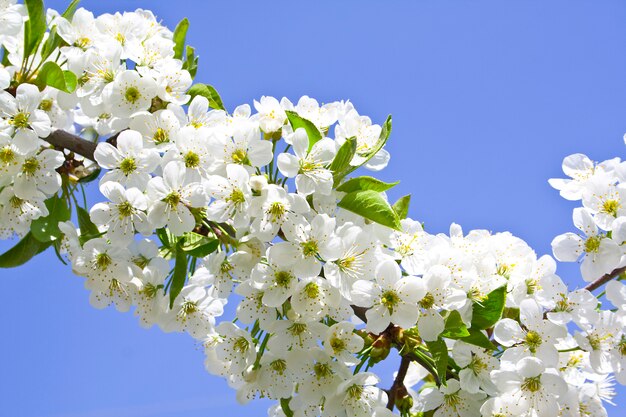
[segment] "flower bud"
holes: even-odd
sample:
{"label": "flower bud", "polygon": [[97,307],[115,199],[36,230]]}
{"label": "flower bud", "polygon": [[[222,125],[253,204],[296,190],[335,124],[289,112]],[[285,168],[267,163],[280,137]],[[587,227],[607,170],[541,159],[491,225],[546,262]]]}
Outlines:
{"label": "flower bud", "polygon": [[262,175],[255,175],[250,177],[249,183],[252,190],[254,192],[260,193],[263,189],[267,186],[268,182],[266,177]]}
{"label": "flower bud", "polygon": [[372,345],[372,349],[370,353],[370,357],[373,363],[375,363],[384,360],[388,355],[390,351],[391,347],[391,341],[386,334],[382,334],[378,339],[376,339]]}
{"label": "flower bud", "polygon": [[404,386],[403,386],[397,390],[395,394],[395,405],[402,415],[408,414],[413,406],[413,399]]}

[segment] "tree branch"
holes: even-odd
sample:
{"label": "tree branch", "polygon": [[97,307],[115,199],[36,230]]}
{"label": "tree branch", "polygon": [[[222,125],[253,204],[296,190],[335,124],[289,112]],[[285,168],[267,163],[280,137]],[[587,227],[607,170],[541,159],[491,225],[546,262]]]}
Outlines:
{"label": "tree branch", "polygon": [[[97,142],[93,142],[63,130],[55,130],[47,137],[42,139],[47,142],[56,147],[66,149],[95,162],[94,153],[97,146]],[[114,146],[118,145],[116,142],[121,131],[107,138],[106,141]]]}
{"label": "tree branch", "polygon": [[55,130],[47,137],[42,139],[45,141],[56,147],[66,149],[93,161],[95,161],[94,154],[97,144],[97,143],[89,141],[78,136],[62,130]]}
{"label": "tree branch", "polygon": [[587,285],[587,286],[583,288],[589,291],[592,291],[598,288],[625,272],[626,272],[626,266],[624,267],[618,268],[606,274]]}
{"label": "tree branch", "polygon": [[397,394],[403,390],[406,391],[406,387],[404,385],[404,380],[406,376],[411,360],[408,356],[402,356],[400,365],[395,379],[391,387],[388,392],[388,398],[387,409],[393,411],[396,399]]}
{"label": "tree branch", "polygon": [[355,305],[351,305],[351,307],[355,315],[356,316],[364,322],[367,323],[366,312],[368,309],[364,307],[360,307]]}

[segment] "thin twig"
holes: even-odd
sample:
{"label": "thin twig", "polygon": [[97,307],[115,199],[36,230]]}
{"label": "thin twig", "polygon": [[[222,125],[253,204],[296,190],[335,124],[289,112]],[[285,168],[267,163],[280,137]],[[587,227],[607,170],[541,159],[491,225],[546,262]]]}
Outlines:
{"label": "thin twig", "polygon": [[395,379],[391,387],[388,392],[388,398],[387,409],[393,411],[395,403],[397,393],[402,389],[406,389],[404,385],[404,380],[406,376],[411,360],[408,356],[402,356],[400,365]]}
{"label": "thin twig", "polygon": [[618,268],[609,273],[606,274],[587,285],[584,289],[591,291],[595,290],[623,273],[626,272],[626,266],[624,267]]}

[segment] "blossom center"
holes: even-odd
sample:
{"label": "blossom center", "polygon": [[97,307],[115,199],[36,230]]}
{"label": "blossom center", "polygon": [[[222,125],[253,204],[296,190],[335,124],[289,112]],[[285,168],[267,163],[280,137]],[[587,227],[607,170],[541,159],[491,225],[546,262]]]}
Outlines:
{"label": "blossom center", "polygon": [[319,166],[320,165],[312,161],[305,160],[301,160],[300,163],[300,173],[304,173],[316,170]]}
{"label": "blossom center", "polygon": [[313,298],[318,298],[320,291],[319,285],[313,282],[310,282],[305,286],[304,291],[308,298],[315,299]]}
{"label": "blossom center", "polygon": [[141,291],[148,299],[153,299],[156,295],[158,291],[158,287],[154,285],[151,283],[145,283]]}
{"label": "blossom center", "polygon": [[481,358],[477,356],[473,356],[473,357],[468,367],[475,375],[477,375],[486,370],[488,366],[487,365]]}
{"label": "blossom center", "polygon": [[181,313],[184,317],[185,316],[192,314],[198,311],[198,308],[195,302],[189,301],[187,300],[182,303],[181,309]]}
{"label": "blossom center", "polygon": [[172,209],[176,209],[179,203],[180,203],[181,197],[177,192],[174,191],[170,193],[164,198],[164,202]]}
{"label": "blossom center", "polygon": [[46,100],[42,100],[39,106],[39,110],[40,109],[47,112],[51,110],[52,109],[53,101],[49,99],[44,99]]}
{"label": "blossom center", "polygon": [[527,295],[531,295],[536,293],[541,287],[539,284],[538,280],[534,279],[527,279],[526,282],[527,291]]}
{"label": "blossom center", "polygon": [[284,204],[280,202],[272,202],[266,212],[270,217],[273,222],[275,222],[281,219],[284,215],[286,211],[286,208]]}
{"label": "blossom center", "polygon": [[330,345],[334,352],[338,353],[344,351],[346,348],[346,342],[342,339],[337,337],[333,337],[330,341]]}
{"label": "blossom center", "polygon": [[527,333],[525,338],[525,342],[529,349],[532,353],[535,353],[537,348],[542,344],[542,340],[541,335],[537,332],[532,330]]}
{"label": "blossom center", "polygon": [[24,129],[29,127],[29,113],[19,112],[10,119],[9,122],[11,124],[17,129]]}
{"label": "blossom center", "polygon": [[199,155],[192,151],[189,151],[184,157],[184,162],[186,167],[189,168],[196,168],[198,167],[200,163],[200,159]]}
{"label": "blossom center", "polygon": [[244,337],[242,336],[235,340],[233,344],[233,349],[238,352],[240,353],[244,353],[249,350],[250,345],[250,342]]}
{"label": "blossom center", "polygon": [[285,372],[287,368],[286,361],[282,359],[278,359],[270,363],[270,368],[274,371],[281,375]]}
{"label": "blossom center", "polygon": [[589,237],[588,237],[584,244],[584,249],[586,253],[596,253],[599,251],[601,239],[599,236],[591,236]]}
{"label": "blossom center", "polygon": [[100,253],[95,256],[95,265],[98,269],[103,270],[107,269],[111,264],[112,263],[112,259],[109,254],[105,253]]}
{"label": "blossom center", "polygon": [[303,333],[304,333],[307,327],[306,324],[300,323],[295,323],[287,329],[291,335],[295,336],[299,336]]}
{"label": "blossom center", "polygon": [[347,389],[347,393],[349,397],[356,400],[356,399],[360,399],[363,393],[363,387],[360,385],[354,384]]}
{"label": "blossom center", "polygon": [[288,288],[290,284],[294,277],[289,272],[285,271],[279,271],[275,273],[275,281],[277,285],[284,288]]}
{"label": "blossom center", "polygon": [[533,393],[539,391],[541,388],[541,381],[539,376],[535,377],[526,378],[521,386],[522,390],[527,391]]}
{"label": "blossom center", "polygon": [[14,161],[15,159],[15,153],[11,148],[7,147],[6,147],[0,150],[0,159],[4,164],[8,164]]}
{"label": "blossom center", "polygon": [[125,201],[117,205],[117,209],[119,214],[120,219],[122,219],[128,217],[133,214],[134,209],[131,203],[127,201]]}
{"label": "blossom center", "polygon": [[80,37],[74,42],[74,46],[79,47],[83,49],[89,46],[91,42],[89,38],[85,37]]}
{"label": "blossom center", "polygon": [[125,157],[120,163],[120,169],[125,176],[127,176],[133,173],[137,168],[137,164],[134,158],[130,157]]}
{"label": "blossom center", "polygon": [[399,304],[400,300],[399,296],[395,290],[386,290],[381,296],[381,304],[388,309],[390,313],[393,313],[394,308]]}
{"label": "blossom center", "polygon": [[21,207],[23,205],[24,201],[24,200],[16,196],[12,196],[9,200],[10,205],[15,209],[17,209]]}
{"label": "blossom center", "polygon": [[421,307],[425,309],[429,309],[433,307],[435,302],[434,296],[429,292],[419,301],[420,308]]}
{"label": "blossom center", "polygon": [[167,133],[164,129],[159,127],[160,128],[157,128],[153,136],[153,141],[157,144],[159,144],[164,143],[169,141],[169,138]]}
{"label": "blossom center", "polygon": [[319,380],[323,378],[327,378],[331,376],[332,375],[332,371],[330,367],[327,363],[319,363],[319,362],[315,364],[313,369],[316,377]]}
{"label": "blossom center", "polygon": [[560,294],[560,299],[556,302],[555,309],[556,312],[570,312],[572,311],[572,307],[571,307],[569,302],[567,299],[565,294]]}
{"label": "blossom center", "polygon": [[121,33],[118,32],[115,36],[115,39],[123,46],[125,44],[126,40],[125,36]]}
{"label": "blossom center", "polygon": [[22,172],[27,175],[31,176],[35,174],[39,168],[40,164],[36,157],[32,157],[25,160],[22,166]]}
{"label": "blossom center", "polygon": [[127,102],[131,103],[135,103],[136,102],[141,98],[141,93],[136,87],[132,86],[126,89],[124,96]]}
{"label": "blossom center", "polygon": [[115,77],[114,73],[110,70],[106,69],[101,69],[103,70],[98,70],[98,76],[106,83],[110,83],[114,81]]}
{"label": "blossom center", "polygon": [[618,211],[621,207],[620,201],[612,199],[607,199],[609,200],[604,201],[601,210],[602,212],[610,215],[614,217],[617,217],[618,213]]}
{"label": "blossom center", "polygon": [[301,243],[301,248],[302,252],[305,257],[315,256],[317,254],[318,250],[318,245],[316,241],[312,240],[304,242]]}
{"label": "blossom center", "polygon": [[248,161],[247,153],[246,150],[242,149],[237,149],[231,154],[231,158],[234,163],[239,164],[246,164]]}
{"label": "blossom center", "polygon": [[497,269],[496,274],[508,279],[510,278],[511,270],[511,266],[504,264],[500,264],[502,265],[498,265]]}
{"label": "blossom center", "polygon": [[444,402],[447,406],[452,408],[456,410],[457,405],[461,402],[461,398],[459,397],[458,392],[454,392],[456,393],[448,394],[444,395]]}
{"label": "blossom center", "polygon": [[239,205],[245,202],[245,197],[242,191],[238,188],[234,188],[231,193],[227,198],[227,202],[228,201],[232,202],[235,205]]}

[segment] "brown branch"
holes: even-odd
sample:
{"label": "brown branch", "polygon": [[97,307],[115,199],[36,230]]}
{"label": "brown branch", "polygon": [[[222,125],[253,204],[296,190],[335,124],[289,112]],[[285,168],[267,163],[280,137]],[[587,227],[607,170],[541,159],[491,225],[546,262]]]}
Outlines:
{"label": "brown branch", "polygon": [[367,323],[366,312],[368,309],[364,307],[360,307],[355,305],[351,305],[351,307],[355,315],[356,316],[364,322]]}
{"label": "brown branch", "polygon": [[[45,141],[58,148],[66,149],[74,153],[82,156],[92,161],[95,161],[94,154],[97,144],[97,142],[93,142],[82,138],[66,131],[60,130],[55,130],[47,137],[42,139]],[[107,139],[106,141],[116,147],[117,138],[121,132],[118,132]]]}
{"label": "brown branch", "polygon": [[55,130],[47,137],[42,139],[45,141],[58,148],[66,149],[93,161],[95,161],[94,154],[97,144],[97,143],[84,139],[78,136],[62,130]]}
{"label": "brown branch", "polygon": [[402,356],[400,365],[395,379],[392,386],[388,392],[388,398],[387,409],[393,411],[397,394],[403,394],[402,390],[406,395],[406,388],[404,385],[404,380],[406,376],[411,360],[408,356]]}
{"label": "brown branch", "polygon": [[626,266],[624,267],[618,268],[606,274],[587,285],[587,286],[583,288],[589,291],[592,291],[600,287],[625,272],[626,272]]}

